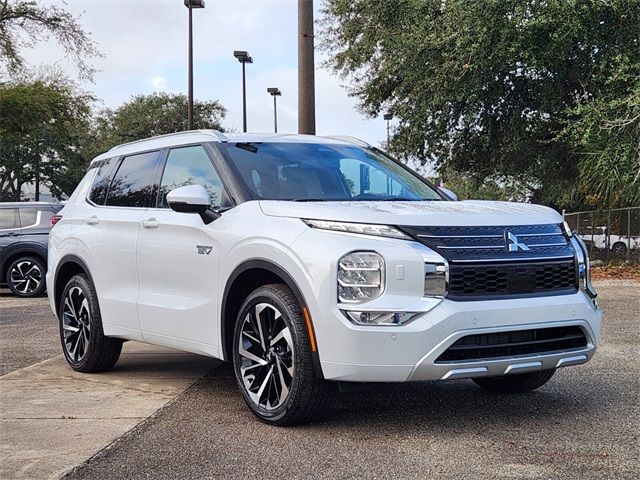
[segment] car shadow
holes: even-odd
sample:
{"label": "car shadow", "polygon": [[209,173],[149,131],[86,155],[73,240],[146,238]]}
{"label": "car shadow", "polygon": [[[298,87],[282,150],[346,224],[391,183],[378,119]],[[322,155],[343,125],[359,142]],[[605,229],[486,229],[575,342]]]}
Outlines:
{"label": "car shadow", "polygon": [[[467,428],[488,433],[497,428],[521,427],[526,426],[560,425],[577,415],[597,417],[598,412],[605,412],[624,401],[624,394],[610,378],[591,375],[585,378],[559,371],[549,383],[534,392],[522,394],[500,394],[482,390],[470,380],[464,380],[365,385],[362,389],[346,393],[340,392],[336,384],[327,410],[321,419],[302,428],[324,429],[328,426],[341,427],[350,426],[356,430],[360,427],[368,429],[374,426],[393,432],[421,432],[439,430],[456,431]],[[208,374],[199,387],[202,395],[210,394],[215,405],[217,394],[223,402],[237,401],[240,405],[244,402],[237,388],[232,369],[229,364],[223,363]],[[606,396],[596,392],[607,392]]]}

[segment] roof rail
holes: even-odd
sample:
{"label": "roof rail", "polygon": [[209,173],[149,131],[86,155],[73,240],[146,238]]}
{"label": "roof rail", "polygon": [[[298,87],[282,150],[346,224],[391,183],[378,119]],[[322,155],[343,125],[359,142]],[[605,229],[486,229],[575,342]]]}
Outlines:
{"label": "roof rail", "polygon": [[109,151],[114,151],[126,146],[134,145],[135,144],[145,142],[156,139],[169,137],[176,136],[186,135],[195,133],[206,134],[210,135],[215,138],[219,141],[224,142],[228,141],[227,137],[221,132],[217,130],[209,129],[201,129],[199,130],[191,130],[155,136],[137,140],[125,143],[112,147]]}
{"label": "roof rail", "polygon": [[345,141],[345,142],[364,147],[372,147],[369,143],[355,137],[351,136],[330,136],[326,137],[329,138],[341,141]]}

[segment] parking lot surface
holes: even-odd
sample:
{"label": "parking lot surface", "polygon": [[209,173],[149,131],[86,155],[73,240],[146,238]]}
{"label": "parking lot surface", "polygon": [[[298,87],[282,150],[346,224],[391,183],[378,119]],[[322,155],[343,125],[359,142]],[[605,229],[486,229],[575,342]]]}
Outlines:
{"label": "parking lot surface", "polygon": [[0,289],[0,376],[12,371],[52,357],[60,353],[60,347],[57,323],[48,304],[46,297],[32,299],[15,297],[8,289]]}
{"label": "parking lot surface", "polygon": [[311,425],[285,429],[261,424],[245,408],[229,368],[222,364],[135,428],[68,474],[70,479],[169,478],[396,478],[610,478],[635,479],[640,477],[640,327],[640,283],[611,281],[597,284],[605,317],[602,342],[593,360],[586,365],[558,370],[554,378],[538,391],[527,395],[505,396],[483,392],[470,381],[434,382],[376,387],[363,392],[338,395],[324,420]]}

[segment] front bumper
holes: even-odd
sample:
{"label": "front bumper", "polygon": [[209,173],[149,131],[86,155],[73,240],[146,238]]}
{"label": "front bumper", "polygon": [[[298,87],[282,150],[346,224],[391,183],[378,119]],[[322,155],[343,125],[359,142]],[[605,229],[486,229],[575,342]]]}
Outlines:
{"label": "front bumper", "polygon": [[[590,360],[596,349],[600,333],[602,314],[581,291],[572,295],[519,299],[461,302],[444,300],[434,307],[432,301],[426,299],[408,307],[405,311],[419,311],[425,307],[425,314],[408,325],[397,327],[364,327],[351,324],[337,308],[315,315],[314,320],[322,369],[326,379],[356,382],[396,382],[469,378],[520,373],[580,364]],[[579,326],[588,340],[584,348],[479,360],[438,363],[436,359],[457,340],[466,335],[556,327]]]}

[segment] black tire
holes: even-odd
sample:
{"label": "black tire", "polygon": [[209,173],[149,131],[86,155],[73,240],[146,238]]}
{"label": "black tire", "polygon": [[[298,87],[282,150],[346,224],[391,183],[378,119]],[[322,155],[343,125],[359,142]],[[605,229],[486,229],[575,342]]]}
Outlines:
{"label": "black tire", "polygon": [[[248,296],[243,305],[236,321],[233,344],[233,363],[238,386],[247,405],[254,415],[263,422],[274,425],[291,425],[309,422],[319,418],[324,412],[330,396],[331,387],[330,383],[319,377],[314,367],[309,334],[300,306],[291,290],[284,284],[272,284],[258,288]],[[240,340],[242,334],[244,350],[260,358],[265,364],[255,362],[240,354]],[[263,335],[258,335],[256,316],[260,322]],[[288,392],[284,396],[282,385],[289,381]],[[276,401],[265,399],[265,405],[261,405],[261,399],[265,398],[264,390],[267,397],[274,397]],[[293,371],[291,375],[285,374],[287,365],[292,365]],[[292,345],[281,334],[287,329]],[[243,367],[250,373],[243,375]],[[260,337],[266,346],[262,347]],[[247,338],[249,332],[253,335]]]}
{"label": "black tire", "polygon": [[[116,363],[120,355],[123,341],[119,339],[104,337],[98,299],[93,284],[86,275],[80,274],[72,277],[66,285],[58,307],[59,329],[61,343],[64,355],[70,367],[76,371],[86,373],[94,373],[110,370]],[[74,343],[73,333],[77,334],[75,338],[76,343],[75,356],[73,347]],[[73,332],[72,328],[78,328],[78,332]],[[87,302],[88,308],[84,304],[83,299]],[[81,356],[80,347],[84,348]],[[71,308],[75,309],[71,315]]]}
{"label": "black tire", "polygon": [[613,253],[618,256],[622,256],[626,255],[627,249],[627,245],[621,242],[617,242],[613,244],[612,249]]}
{"label": "black tire", "polygon": [[473,380],[478,386],[485,390],[501,393],[524,393],[532,391],[540,387],[549,381],[555,373],[555,369],[533,372],[485,378],[477,378]]}
{"label": "black tire", "polygon": [[[46,266],[42,260],[36,257],[30,256],[25,256],[17,259],[10,264],[6,272],[6,276],[5,280],[9,288],[14,295],[21,297],[35,297],[40,296],[45,292],[46,288],[45,276],[46,272]],[[33,288],[35,282],[37,286]]]}

